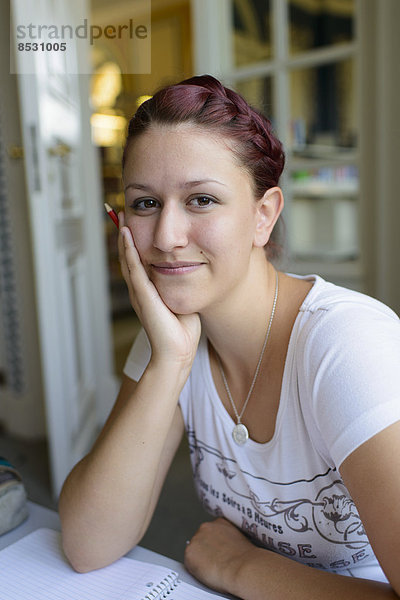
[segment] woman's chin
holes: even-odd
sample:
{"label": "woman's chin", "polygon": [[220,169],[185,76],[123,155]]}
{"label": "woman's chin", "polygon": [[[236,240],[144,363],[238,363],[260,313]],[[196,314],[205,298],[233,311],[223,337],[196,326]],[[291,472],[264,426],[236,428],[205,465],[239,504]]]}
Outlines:
{"label": "woman's chin", "polygon": [[175,314],[179,314],[183,315],[187,314],[191,314],[199,312],[199,304],[193,301],[193,298],[188,294],[172,294],[167,292],[163,293],[159,291],[160,295],[163,301],[170,310]]}
{"label": "woman's chin", "polygon": [[198,311],[192,302],[188,302],[187,300],[181,301],[177,301],[176,299],[166,300],[164,298],[164,302],[169,309],[175,314],[184,315],[188,314],[192,314]]}

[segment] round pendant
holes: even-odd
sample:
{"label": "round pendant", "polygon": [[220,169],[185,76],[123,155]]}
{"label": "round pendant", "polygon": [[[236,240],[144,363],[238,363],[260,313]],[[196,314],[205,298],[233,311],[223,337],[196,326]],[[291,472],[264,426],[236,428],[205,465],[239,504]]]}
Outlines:
{"label": "round pendant", "polygon": [[241,446],[245,444],[249,437],[249,434],[247,429],[245,425],[241,423],[238,423],[233,429],[232,434],[233,440],[234,438],[235,443]]}

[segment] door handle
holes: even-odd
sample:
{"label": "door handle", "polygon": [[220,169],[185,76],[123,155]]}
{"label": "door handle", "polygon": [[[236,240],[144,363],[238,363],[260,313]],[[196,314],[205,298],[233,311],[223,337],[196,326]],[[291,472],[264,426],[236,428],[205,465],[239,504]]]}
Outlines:
{"label": "door handle", "polygon": [[15,145],[16,144],[9,146],[7,150],[8,155],[11,159],[15,160],[24,158],[24,150],[23,146]]}
{"label": "door handle", "polygon": [[61,158],[66,156],[71,153],[72,149],[68,144],[62,143],[58,143],[48,149],[48,153],[52,156],[61,157]]}

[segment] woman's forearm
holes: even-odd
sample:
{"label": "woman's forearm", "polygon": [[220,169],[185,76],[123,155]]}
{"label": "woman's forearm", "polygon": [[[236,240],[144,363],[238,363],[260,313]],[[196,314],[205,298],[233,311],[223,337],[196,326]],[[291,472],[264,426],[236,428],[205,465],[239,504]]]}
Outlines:
{"label": "woman's forearm", "polygon": [[[65,483],[61,494],[59,508],[62,525],[64,548],[69,559],[77,570],[86,571],[106,565],[122,555],[138,542],[143,535],[155,503],[154,496],[159,494],[158,478],[162,477],[179,442],[182,432],[174,423],[179,395],[187,376],[187,370],[178,365],[163,363],[155,365],[151,362],[133,392],[107,424],[91,452],[74,468]],[[172,430],[172,439],[167,439]]]}
{"label": "woman's forearm", "polygon": [[344,576],[319,570],[306,566],[265,549],[256,548],[243,560],[232,566],[230,592],[245,600],[335,600],[339,599],[344,600],[394,600],[399,598],[390,585],[373,581]]}
{"label": "woman's forearm", "polygon": [[202,523],[185,550],[185,567],[200,581],[219,592],[232,594],[243,600],[338,600],[393,600],[399,597],[388,584],[334,574],[304,565],[272,551],[256,546],[235,526],[224,518],[218,518],[214,521]]}

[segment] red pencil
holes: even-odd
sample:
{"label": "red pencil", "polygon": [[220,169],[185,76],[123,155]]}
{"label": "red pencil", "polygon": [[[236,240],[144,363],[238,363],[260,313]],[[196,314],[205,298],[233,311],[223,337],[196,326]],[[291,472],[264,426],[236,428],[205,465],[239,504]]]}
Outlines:
{"label": "red pencil", "polygon": [[108,203],[104,203],[105,208],[107,212],[107,213],[113,221],[117,228],[119,228],[119,224],[118,217],[115,211]]}

